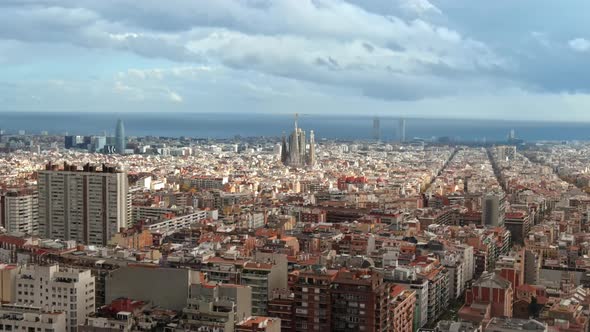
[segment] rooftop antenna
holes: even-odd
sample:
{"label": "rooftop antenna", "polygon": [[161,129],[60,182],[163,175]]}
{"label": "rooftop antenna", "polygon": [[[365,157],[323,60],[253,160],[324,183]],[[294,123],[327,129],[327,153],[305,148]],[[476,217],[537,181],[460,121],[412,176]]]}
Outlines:
{"label": "rooftop antenna", "polygon": [[295,127],[296,131],[298,127],[298,117],[299,117],[298,113],[295,113]]}

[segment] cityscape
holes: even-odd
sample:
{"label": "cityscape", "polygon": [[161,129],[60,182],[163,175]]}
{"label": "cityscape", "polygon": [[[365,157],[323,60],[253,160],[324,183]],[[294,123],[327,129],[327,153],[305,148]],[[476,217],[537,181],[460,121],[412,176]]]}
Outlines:
{"label": "cityscape", "polygon": [[300,127],[295,113],[291,133],[274,138],[257,137],[216,140],[127,137],[123,120],[113,120],[115,136],[80,136],[19,133],[1,136],[0,259],[2,314],[0,324],[13,330],[83,331],[468,331],[588,331],[590,278],[589,235],[590,177],[587,167],[590,143],[525,142],[511,129],[503,142],[453,142],[410,138],[405,119],[398,119],[396,139],[383,141],[378,116],[365,125],[373,137],[365,141],[315,140],[314,131]]}
{"label": "cityscape", "polygon": [[354,0],[0,0],[0,332],[590,332],[590,19],[590,1]]}

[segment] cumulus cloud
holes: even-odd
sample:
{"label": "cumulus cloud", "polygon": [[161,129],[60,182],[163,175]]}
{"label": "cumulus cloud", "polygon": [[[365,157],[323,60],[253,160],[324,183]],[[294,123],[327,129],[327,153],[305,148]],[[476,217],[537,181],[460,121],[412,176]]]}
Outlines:
{"label": "cumulus cloud", "polygon": [[568,44],[572,49],[578,52],[586,52],[590,50],[590,41],[586,39],[582,38],[577,38],[569,41]]}
{"label": "cumulus cloud", "polygon": [[[23,80],[21,64],[31,63],[41,79],[65,82],[64,86],[52,86],[59,91],[85,88],[98,94],[113,93],[115,100],[133,103],[165,103],[179,107],[212,96],[237,102],[256,95],[255,103],[266,98],[298,98],[307,93],[340,97],[349,94],[367,102],[413,102],[443,98],[467,98],[485,91],[502,91],[507,88],[553,93],[583,92],[590,86],[587,60],[570,53],[590,51],[590,40],[569,37],[582,35],[589,27],[583,25],[583,9],[569,10],[570,22],[555,22],[550,19],[557,8],[555,2],[524,0],[507,7],[494,2],[483,5],[465,0],[220,0],[207,2],[176,0],[163,1],[155,0],[6,0],[0,2],[0,65],[6,81]],[[535,18],[526,15],[532,4],[537,10]],[[93,88],[94,79],[100,80],[101,87]],[[70,78],[79,84],[66,84]],[[543,26],[543,33],[533,28]]]}
{"label": "cumulus cloud", "polygon": [[[0,29],[5,36],[30,42],[64,42],[87,48],[105,48],[134,53],[142,57],[161,58],[179,62],[216,63],[233,68],[323,84],[338,84],[373,97],[377,95],[391,99],[421,98],[433,93],[444,93],[448,84],[444,78],[436,77],[436,67],[463,74],[493,69],[504,65],[504,60],[482,42],[471,39],[452,29],[418,19],[407,21],[398,17],[379,15],[340,0],[290,0],[243,2],[233,1],[217,1],[204,6],[198,3],[145,1],[141,3],[125,0],[115,2],[73,1],[54,1],[55,6],[12,7],[0,13]],[[440,11],[426,0],[403,1],[403,6],[414,11]],[[412,94],[401,92],[408,89],[389,89],[405,82],[417,82],[411,84]],[[152,19],[154,15],[162,15],[159,20]],[[438,81],[442,86],[433,86]]]}

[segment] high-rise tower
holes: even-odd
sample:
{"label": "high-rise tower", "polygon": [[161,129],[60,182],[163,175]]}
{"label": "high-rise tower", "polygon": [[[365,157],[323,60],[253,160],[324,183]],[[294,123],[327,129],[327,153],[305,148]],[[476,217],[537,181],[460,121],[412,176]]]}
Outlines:
{"label": "high-rise tower", "polygon": [[402,118],[399,119],[398,138],[400,143],[402,143],[406,141],[406,120]]}
{"label": "high-rise tower", "polygon": [[288,148],[287,141],[284,131],[283,133],[281,145],[281,161],[284,165],[286,163],[289,157],[289,153]]}
{"label": "high-rise tower", "polygon": [[376,141],[380,141],[381,139],[380,121],[379,117],[375,116],[373,120],[373,130],[372,135],[373,133],[373,139]]}
{"label": "high-rise tower", "polygon": [[126,146],[126,142],[125,131],[123,122],[120,118],[117,122],[116,129],[116,134],[115,138],[116,142],[116,152],[119,154],[124,154],[125,152]]}
{"label": "high-rise tower", "polygon": [[87,165],[81,170],[74,166],[64,164],[63,170],[59,170],[56,165],[48,164],[46,169],[38,172],[38,198],[39,208],[38,212],[39,228],[39,235],[45,238],[72,240],[86,244],[99,245],[106,245],[113,235],[121,229],[127,227],[129,203],[127,174],[116,170],[114,167],[104,166],[101,172],[95,166]]}

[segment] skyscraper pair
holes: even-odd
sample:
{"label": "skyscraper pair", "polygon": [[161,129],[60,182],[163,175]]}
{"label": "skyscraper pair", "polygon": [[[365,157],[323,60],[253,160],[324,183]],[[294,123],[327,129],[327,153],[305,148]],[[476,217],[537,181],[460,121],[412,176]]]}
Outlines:
{"label": "skyscraper pair", "polygon": [[[406,120],[402,118],[399,119],[397,137],[398,141],[402,143],[406,141]],[[381,134],[380,121],[379,117],[375,116],[373,120],[372,136],[375,141],[380,141],[381,139]]]}

